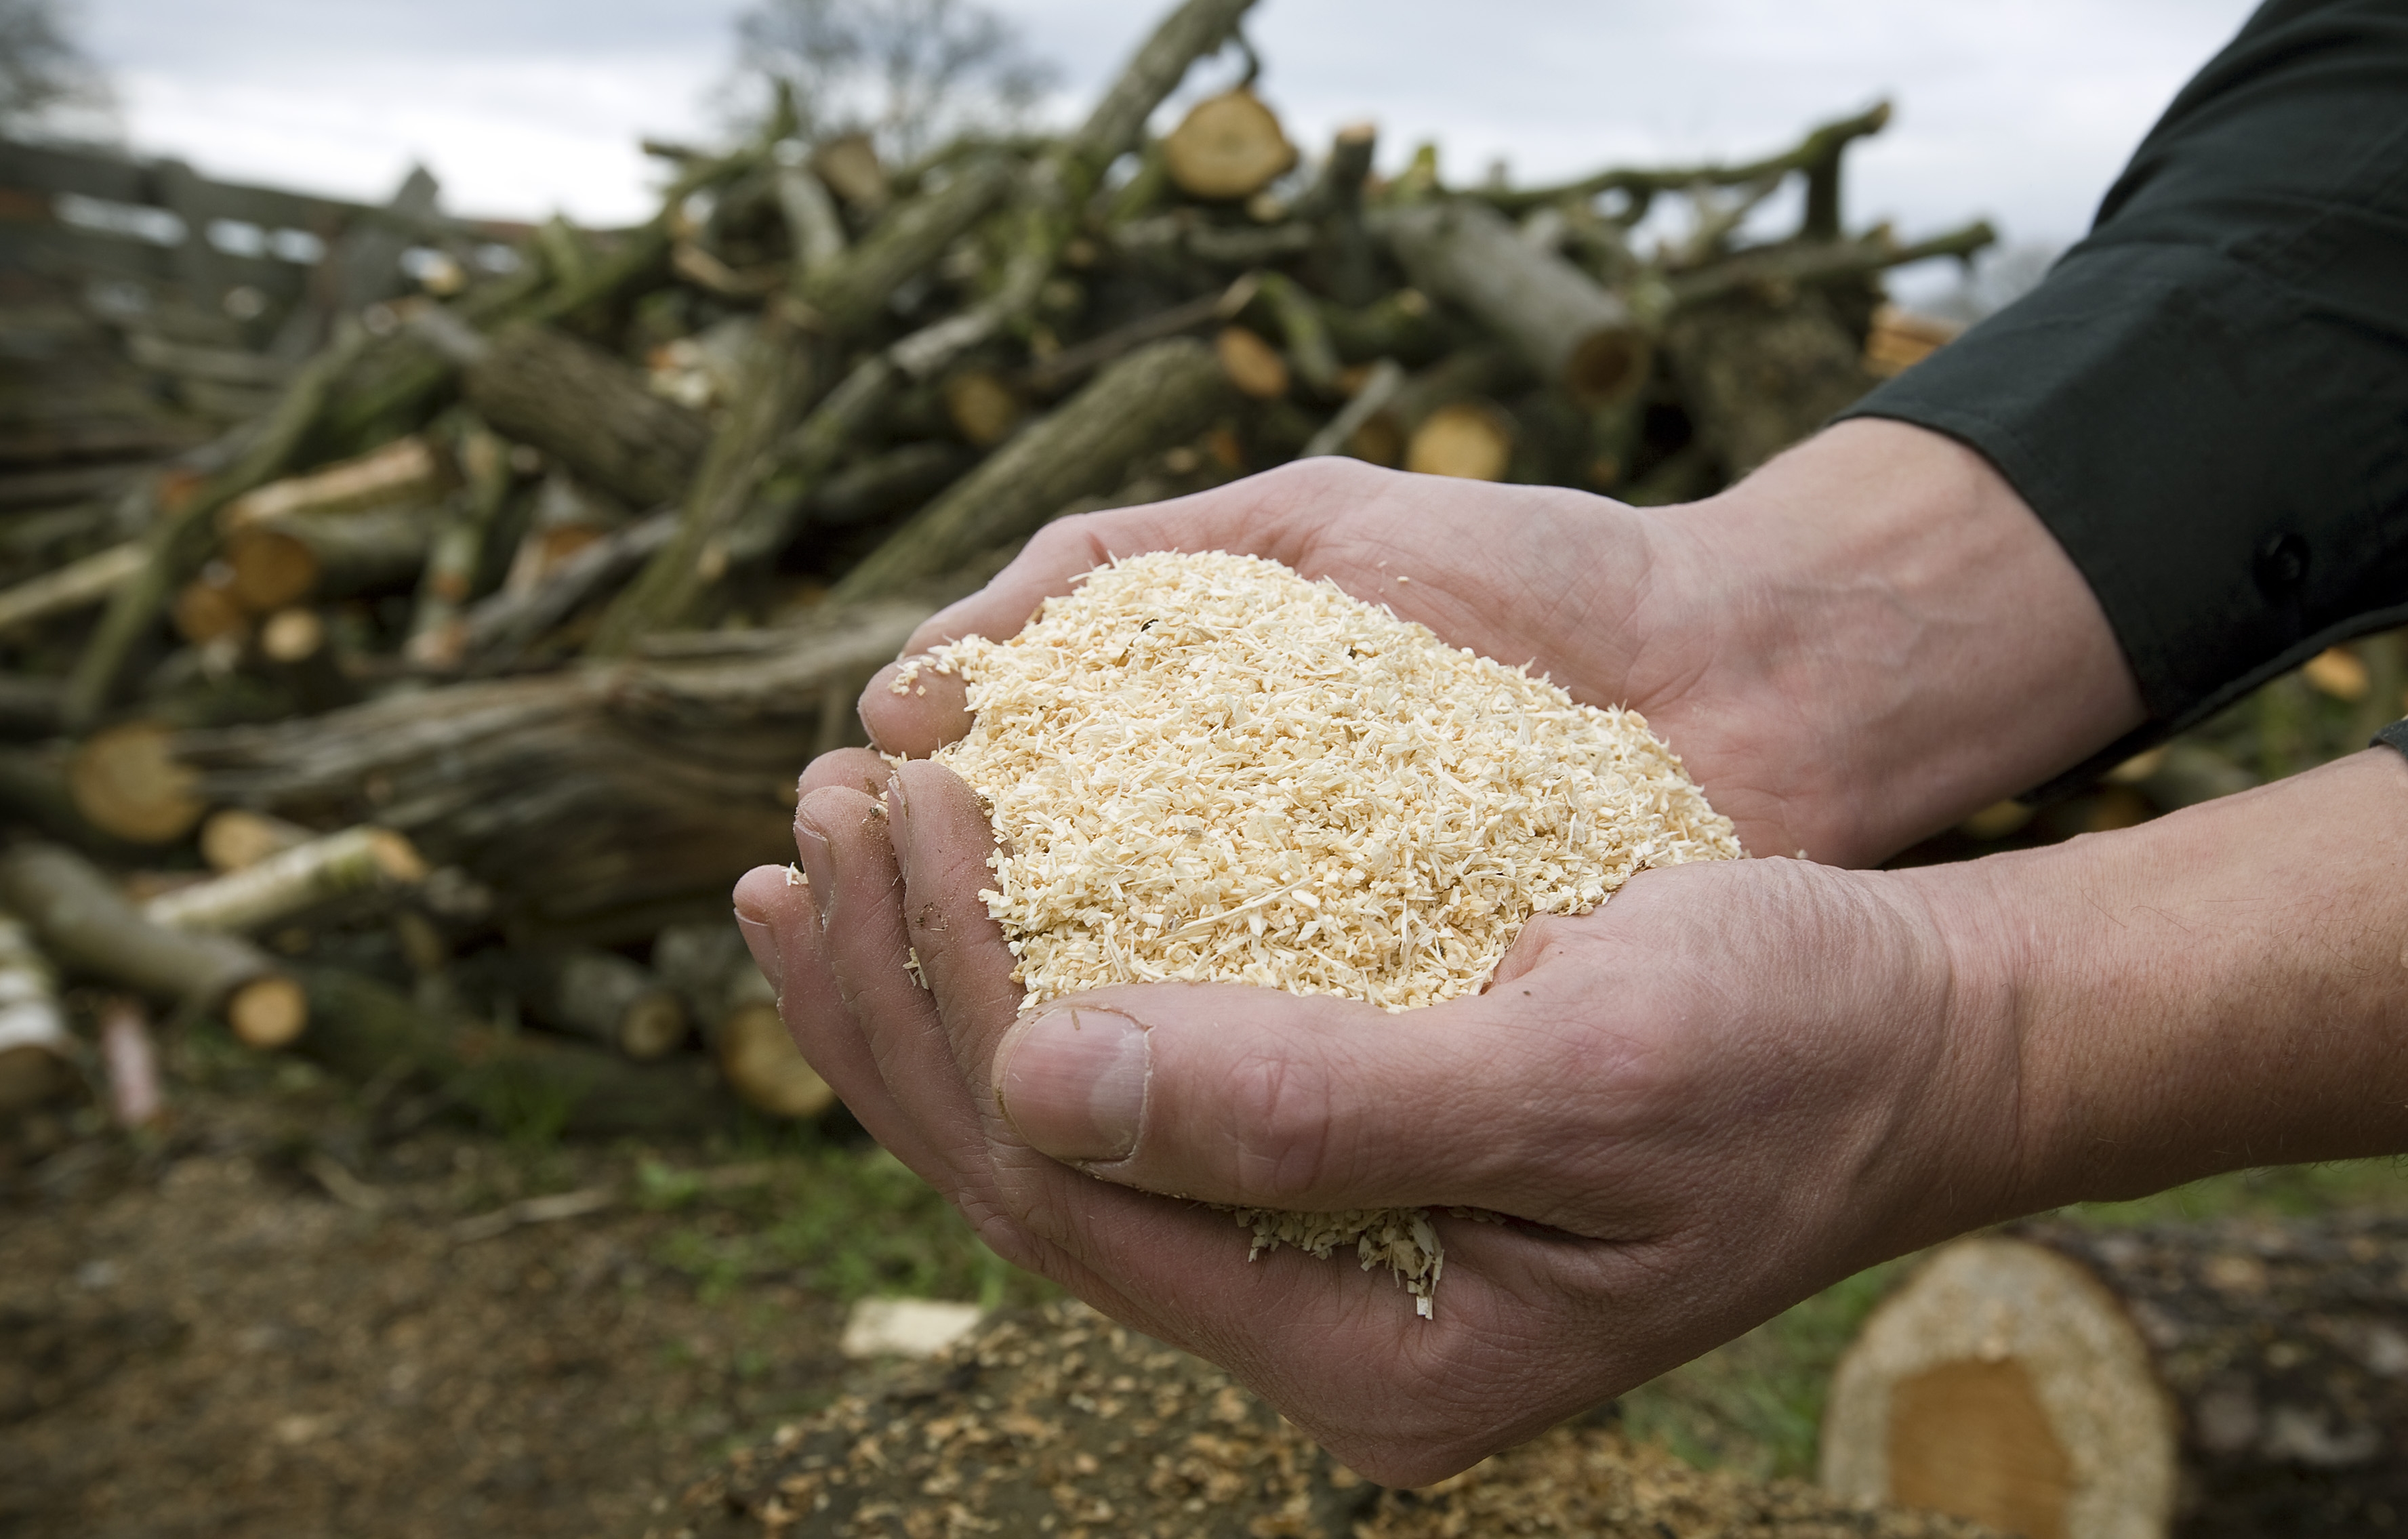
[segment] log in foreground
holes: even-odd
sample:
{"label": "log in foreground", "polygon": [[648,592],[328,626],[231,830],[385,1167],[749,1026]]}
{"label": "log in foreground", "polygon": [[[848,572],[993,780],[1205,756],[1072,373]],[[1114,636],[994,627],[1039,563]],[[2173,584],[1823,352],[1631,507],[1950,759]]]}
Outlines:
{"label": "log in foreground", "polygon": [[1928,1504],[2042,1539],[2084,1539],[2362,1533],[2408,1516],[2408,1218],[2344,1215],[2313,1219],[2247,1220],[2108,1232],[2047,1221],[1959,1242],[1941,1250],[1870,1318],[1837,1370],[1825,1419],[1822,1481],[1839,1495]]}
{"label": "log in foreground", "polygon": [[1004,1533],[1283,1535],[1296,1539],[1438,1539],[1441,1536],[1556,1533],[1613,1539],[1980,1539],[1985,1532],[1959,1520],[1846,1502],[1791,1480],[1761,1484],[1688,1467],[1664,1450],[1629,1441],[1603,1417],[1566,1425],[1424,1491],[1389,1490],[1360,1478],[1218,1369],[1069,1303],[996,1318],[939,1361],[884,1368],[830,1407],[797,1419],[767,1443],[742,1450],[684,1494],[676,1529],[697,1539],[824,1539],[870,1531],[863,1514],[883,1514],[879,1532],[949,1533],[949,1514],[974,1513]]}
{"label": "log in foreground", "polygon": [[196,1013],[218,1008],[239,1039],[256,1047],[282,1047],[300,1036],[310,1016],[297,983],[255,948],[232,936],[178,932],[145,919],[98,868],[59,846],[25,843],[0,857],[0,905],[26,920],[49,954],[70,972],[115,983]]}

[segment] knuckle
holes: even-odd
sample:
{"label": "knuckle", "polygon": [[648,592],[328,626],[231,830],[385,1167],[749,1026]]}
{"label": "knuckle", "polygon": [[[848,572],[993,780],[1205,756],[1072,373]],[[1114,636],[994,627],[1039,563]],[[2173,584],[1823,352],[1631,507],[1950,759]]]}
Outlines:
{"label": "knuckle", "polygon": [[1322,1189],[1332,1176],[1332,1100],[1329,1078],[1316,1062],[1297,1060],[1274,1051],[1248,1054],[1234,1067],[1229,1102],[1236,1119],[1232,1176],[1237,1190],[1244,1201],[1277,1206],[1301,1202]]}
{"label": "knuckle", "polygon": [[1394,474],[1344,455],[1323,455],[1292,462],[1262,473],[1264,490],[1305,501],[1361,497],[1384,483]]}

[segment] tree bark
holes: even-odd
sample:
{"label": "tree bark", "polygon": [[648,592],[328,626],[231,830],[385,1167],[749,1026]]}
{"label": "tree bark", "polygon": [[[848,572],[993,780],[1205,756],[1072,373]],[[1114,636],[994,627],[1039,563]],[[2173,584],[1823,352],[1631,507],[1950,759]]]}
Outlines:
{"label": "tree bark", "polygon": [[449,1092],[493,1127],[602,1137],[704,1133],[725,1129],[733,1108],[705,1065],[683,1059],[651,1066],[635,1064],[620,1054],[429,1013],[372,980],[335,969],[311,969],[304,977],[320,1027],[301,1042],[301,1051],[351,1079],[367,1081],[401,1075]]}
{"label": "tree bark", "polygon": [[49,953],[69,969],[198,1011],[222,1008],[237,1035],[254,1047],[280,1046],[299,1035],[308,1018],[294,981],[253,947],[228,935],[182,933],[150,921],[125,899],[101,871],[57,845],[24,844],[0,856],[0,903],[27,921]]}
{"label": "tree bark", "polygon": [[76,1041],[67,1029],[59,995],[57,976],[25,924],[9,913],[0,911],[0,1116],[11,1115],[62,1096],[77,1087],[81,1077]]}
{"label": "tree bark", "polygon": [[1010,191],[1012,165],[1000,156],[986,156],[961,164],[942,186],[893,208],[860,242],[838,258],[807,274],[796,286],[796,294],[822,317],[830,331],[841,335],[860,332],[878,320],[897,287],[924,272],[948,247],[991,209]]}
{"label": "tree bark", "polygon": [[2343,1214],[2315,1219],[2241,1220],[2114,1232],[2045,1221],[1956,1243],[1934,1255],[1867,1323],[1837,1371],[1825,1420],[1823,1482],[1840,1494],[1928,1505],[2039,1538],[2359,1534],[2408,1514],[2408,1219]]}
{"label": "tree bark", "polygon": [[756,967],[733,924],[724,919],[666,928],[654,942],[653,958],[656,971],[689,1001],[714,1059],[731,1090],[749,1106],[789,1120],[818,1117],[836,1103],[835,1093],[801,1056],[781,1019],[775,990]]}
{"label": "tree bark", "polygon": [[1077,497],[1111,490],[1125,478],[1131,461],[1192,438],[1237,400],[1211,349],[1191,339],[1173,339],[1153,345],[1121,361],[1049,415],[1037,420],[906,523],[834,587],[832,598],[858,600],[888,595],[963,563],[985,549],[1027,536]]}
{"label": "tree bark", "polygon": [[1623,298],[1601,288],[1567,260],[1523,241],[1512,223],[1484,205],[1458,199],[1411,206],[1386,213],[1379,226],[1421,290],[1461,306],[1512,345],[1542,378],[1591,405],[1622,399],[1639,389],[1646,378],[1651,347],[1645,329]]}
{"label": "tree bark", "polygon": [[568,934],[602,945],[650,937],[666,917],[724,910],[727,887],[751,865],[790,858],[794,777],[819,735],[824,701],[832,687],[849,702],[929,611],[927,605],[883,604],[832,609],[778,637],[777,649],[741,658],[587,665],[555,674],[453,685],[380,700],[320,718],[184,734],[175,741],[176,762],[195,771],[200,797],[322,827],[372,822],[407,835],[432,865],[460,865],[499,895],[503,923],[526,935]]}
{"label": "tree bark", "polygon": [[221,557],[232,574],[226,591],[236,604],[252,615],[262,615],[310,598],[341,598],[402,587],[422,573],[435,537],[436,507],[422,505],[314,517],[280,519],[246,523],[227,537]]}
{"label": "tree bark", "polygon": [[153,924],[189,933],[251,933],[295,918],[333,900],[373,889],[399,889],[424,880],[428,868],[406,838],[385,829],[361,825],[271,853],[241,869],[154,897],[141,907],[142,918]]}
{"label": "tree bark", "polygon": [[534,323],[519,323],[502,330],[464,377],[467,402],[496,432],[555,456],[577,476],[635,507],[649,508],[675,501],[685,492],[710,437],[703,420],[690,409],[652,394],[634,369],[591,345]]}
{"label": "tree bark", "polygon": [[1861,345],[1826,294],[1812,289],[1796,292],[1785,304],[1739,292],[1683,310],[1669,323],[1665,350],[1698,438],[1720,462],[1727,480],[1736,480],[1812,433],[1878,382],[1863,364]]}
{"label": "tree bark", "polygon": [[156,722],[134,721],[107,729],[83,741],[68,762],[65,780],[77,809],[93,826],[112,836],[137,844],[163,845],[179,840],[196,824],[206,808],[193,794],[192,776],[174,762],[168,748],[171,730]]}
{"label": "tree bark", "polygon": [[689,1028],[686,1007],[679,994],[645,966],[615,953],[585,946],[522,950],[512,954],[510,975],[530,1012],[546,1025],[611,1048],[632,1060],[648,1062],[667,1056],[683,1043]]}
{"label": "tree bark", "polygon": [[682,507],[677,533],[607,608],[587,649],[594,656],[624,655],[643,634],[681,628],[708,619],[726,578],[738,568],[730,536],[742,522],[771,463],[771,454],[810,404],[820,375],[805,339],[781,311],[773,311],[759,322],[745,350],[737,397],[726,409]]}

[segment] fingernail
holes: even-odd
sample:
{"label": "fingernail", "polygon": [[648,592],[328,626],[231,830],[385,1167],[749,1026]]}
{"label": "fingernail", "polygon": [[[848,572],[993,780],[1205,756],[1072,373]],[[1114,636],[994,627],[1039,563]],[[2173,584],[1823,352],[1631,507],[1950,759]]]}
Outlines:
{"label": "fingernail", "polygon": [[890,774],[883,793],[888,815],[887,828],[890,844],[899,867],[909,868],[910,834],[908,800],[899,774]]}
{"label": "fingernail", "polygon": [[1150,1054],[1144,1030],[1127,1018],[1103,1010],[1067,1007],[1047,1012],[1015,1026],[999,1048],[996,1076],[996,1093],[1007,1119],[1033,1147],[1056,1159],[1072,1162],[1117,1161],[1134,1151],[1140,1129],[1150,1073]]}
{"label": "fingernail", "polygon": [[735,917],[740,933],[758,969],[779,995],[783,996],[782,965],[775,933],[770,925],[738,912]]}
{"label": "fingernail", "polygon": [[799,859],[810,886],[811,905],[823,933],[827,929],[837,902],[837,893],[832,851],[825,832],[799,811],[795,820],[795,832]]}

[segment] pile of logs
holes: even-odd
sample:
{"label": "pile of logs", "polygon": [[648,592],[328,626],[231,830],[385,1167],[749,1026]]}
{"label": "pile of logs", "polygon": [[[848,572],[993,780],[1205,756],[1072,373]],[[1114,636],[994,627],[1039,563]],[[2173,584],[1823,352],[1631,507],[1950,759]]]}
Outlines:
{"label": "pile of logs", "polygon": [[[1985,246],[1984,224],[1911,242],[1842,223],[1844,152],[1887,121],[1877,107],[1749,164],[1611,169],[1547,187],[1447,186],[1427,146],[1393,178],[1376,175],[1374,129],[1349,126],[1310,165],[1248,80],[1200,102],[1160,138],[1147,125],[1197,64],[1234,44],[1250,0],[1184,0],[1153,33],[1078,128],[1056,138],[964,141],[895,166],[861,136],[803,141],[790,114],[724,154],[653,146],[672,172],[656,218],[607,235],[552,221],[494,270],[430,266],[427,292],[347,312],[262,415],[93,500],[0,511],[0,1012],[79,980],[367,1073],[565,1084],[566,1126],[619,1128],[713,1112],[686,1047],[700,1044],[746,1102],[774,1116],[814,1116],[828,1100],[778,1035],[766,988],[727,934],[726,890],[750,864],[787,860],[796,775],[813,753],[860,740],[854,698],[921,617],[982,582],[1049,519],[1197,491],[1299,456],[1338,453],[1426,473],[1570,485],[1654,505],[1711,493],[1944,337],[1884,310],[1883,271]],[[0,1025],[0,1100],[47,1094],[51,1070],[6,1066],[68,1051],[61,1033]],[[1784,188],[1800,194],[1795,230],[1756,239],[1759,213]]]}

